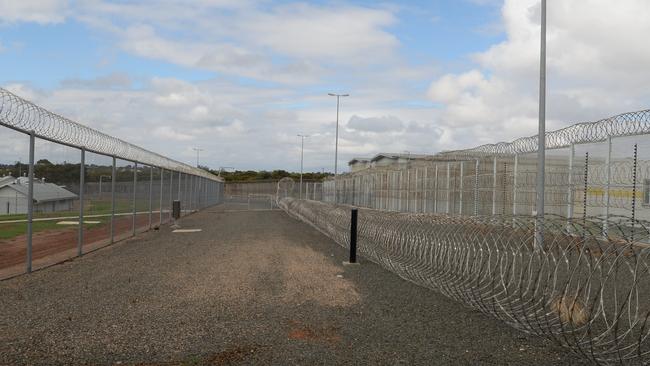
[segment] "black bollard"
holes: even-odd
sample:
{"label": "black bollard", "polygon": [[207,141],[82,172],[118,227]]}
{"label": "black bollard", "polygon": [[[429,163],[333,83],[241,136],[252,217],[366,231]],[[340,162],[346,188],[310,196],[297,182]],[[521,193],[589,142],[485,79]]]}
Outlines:
{"label": "black bollard", "polygon": [[358,209],[352,209],[351,212],[350,240],[350,252],[349,263],[356,263],[357,241],[357,233]]}

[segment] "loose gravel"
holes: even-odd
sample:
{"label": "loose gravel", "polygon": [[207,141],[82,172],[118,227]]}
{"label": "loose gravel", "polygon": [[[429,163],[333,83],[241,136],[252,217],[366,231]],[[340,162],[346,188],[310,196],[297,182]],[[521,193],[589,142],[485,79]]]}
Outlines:
{"label": "loose gravel", "polygon": [[576,365],[583,361],[546,340],[524,334],[478,312],[469,309],[436,293],[405,281],[374,264],[362,260],[360,266],[344,266],[346,251],[310,227],[292,219],[280,211],[237,211],[223,204],[180,220],[181,228],[201,228],[197,233],[173,233],[166,227],[42,271],[0,282],[0,364],[19,365],[85,364],[92,365],[421,365]]}

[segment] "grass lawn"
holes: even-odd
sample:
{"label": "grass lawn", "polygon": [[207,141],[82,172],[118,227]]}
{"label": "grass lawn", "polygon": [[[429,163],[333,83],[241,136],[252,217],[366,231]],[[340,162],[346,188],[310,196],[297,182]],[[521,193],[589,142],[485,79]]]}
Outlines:
{"label": "grass lawn", "polygon": [[[0,240],[9,239],[22,235],[25,235],[27,231],[27,223],[0,224]],[[33,223],[33,230],[35,233],[38,232],[50,230],[60,230],[68,228],[75,227],[77,226],[70,226],[58,225],[56,221],[38,221]],[[90,224],[88,225],[84,225],[88,228],[100,225],[102,224]]]}

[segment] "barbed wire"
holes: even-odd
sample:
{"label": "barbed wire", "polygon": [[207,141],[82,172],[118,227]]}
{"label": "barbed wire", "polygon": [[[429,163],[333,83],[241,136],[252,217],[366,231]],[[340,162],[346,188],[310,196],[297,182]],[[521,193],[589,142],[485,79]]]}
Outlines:
{"label": "barbed wire", "polygon": [[165,169],[203,177],[213,180],[218,180],[217,177],[205,171],[150,151],[101,132],[51,112],[0,87],[0,125],[28,134],[34,131],[36,137],[78,148],[84,148],[88,151],[96,153],[115,157],[133,162],[137,162]]}
{"label": "barbed wire", "polygon": [[[649,223],[625,219],[611,220],[609,234],[604,237],[601,231],[602,220],[582,219],[568,220],[563,217],[547,217],[545,221],[543,250],[534,249],[535,218],[522,216],[455,216],[392,212],[359,209],[358,249],[363,256],[408,280],[439,292],[466,305],[493,316],[521,330],[549,338],[598,364],[629,363],[647,364],[650,359],[650,246],[642,242],[650,239]],[[290,215],[311,225],[344,247],[349,246],[349,207],[320,202],[283,198],[279,205]]]}

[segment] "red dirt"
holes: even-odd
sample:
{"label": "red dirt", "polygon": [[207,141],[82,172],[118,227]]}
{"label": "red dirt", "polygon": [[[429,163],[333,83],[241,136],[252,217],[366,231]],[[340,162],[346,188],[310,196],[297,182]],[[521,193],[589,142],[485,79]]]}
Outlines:
{"label": "red dirt", "polygon": [[[75,226],[33,233],[32,252],[32,258],[34,262],[33,267],[38,268],[59,262],[64,259],[59,255],[70,251],[69,257],[76,255],[76,249],[78,241],[78,227]],[[7,240],[0,240],[0,278],[4,277],[7,271],[7,275],[18,274],[7,270],[12,267],[25,267],[27,241],[26,234]],[[84,229],[84,252],[109,244],[110,226],[110,219],[96,226]],[[132,216],[115,217],[115,228],[114,235],[115,241],[129,237],[132,233],[132,227],[133,220]],[[149,228],[149,214],[136,215],[136,231],[140,232]],[[153,227],[158,225],[158,215],[153,215]],[[52,257],[51,261],[46,258]]]}

